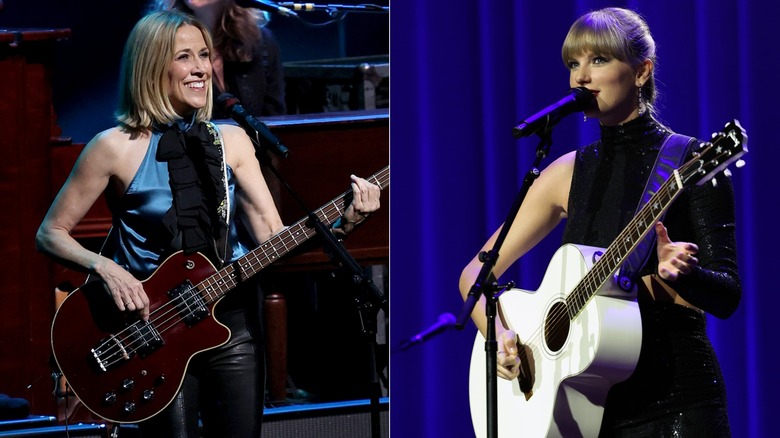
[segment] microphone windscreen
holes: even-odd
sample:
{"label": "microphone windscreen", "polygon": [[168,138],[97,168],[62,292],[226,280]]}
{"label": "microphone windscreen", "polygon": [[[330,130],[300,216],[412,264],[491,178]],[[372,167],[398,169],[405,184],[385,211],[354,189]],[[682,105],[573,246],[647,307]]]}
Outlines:
{"label": "microphone windscreen", "polygon": [[591,105],[595,104],[595,96],[592,91],[584,87],[578,87],[572,89],[574,97],[578,110],[583,110],[588,109]]}
{"label": "microphone windscreen", "polygon": [[455,316],[451,313],[445,313],[439,316],[439,320],[442,324],[447,326],[451,326],[455,324],[456,320]]}
{"label": "microphone windscreen", "polygon": [[218,108],[225,112],[229,114],[234,106],[240,102],[236,97],[229,93],[222,93],[217,97],[216,101]]}

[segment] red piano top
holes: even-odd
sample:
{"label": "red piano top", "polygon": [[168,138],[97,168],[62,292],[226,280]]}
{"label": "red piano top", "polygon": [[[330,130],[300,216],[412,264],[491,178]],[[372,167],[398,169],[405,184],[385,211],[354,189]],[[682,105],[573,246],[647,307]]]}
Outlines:
{"label": "red piano top", "polygon": [[26,42],[52,40],[67,38],[71,35],[71,29],[49,29],[21,28],[17,29],[13,28],[0,28],[0,43],[15,43],[26,41]]}

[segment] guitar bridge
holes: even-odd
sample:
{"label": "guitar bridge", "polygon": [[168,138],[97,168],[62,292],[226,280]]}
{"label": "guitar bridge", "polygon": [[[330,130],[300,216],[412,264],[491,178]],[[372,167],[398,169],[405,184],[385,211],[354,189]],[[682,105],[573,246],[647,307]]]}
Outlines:
{"label": "guitar bridge", "polygon": [[127,351],[122,343],[113,334],[103,339],[91,350],[92,358],[94,361],[93,365],[97,366],[101,371],[106,372],[123,360],[129,359],[132,354]]}
{"label": "guitar bridge", "polygon": [[138,354],[144,358],[161,347],[164,343],[159,333],[153,325],[149,322],[139,320],[124,329],[101,340],[91,351],[93,361],[91,365],[104,372],[116,367]]}
{"label": "guitar bridge", "polygon": [[207,317],[210,313],[202,297],[197,289],[189,281],[185,281],[184,283],[168,291],[168,295],[177,310],[181,316],[185,324],[192,326]]}

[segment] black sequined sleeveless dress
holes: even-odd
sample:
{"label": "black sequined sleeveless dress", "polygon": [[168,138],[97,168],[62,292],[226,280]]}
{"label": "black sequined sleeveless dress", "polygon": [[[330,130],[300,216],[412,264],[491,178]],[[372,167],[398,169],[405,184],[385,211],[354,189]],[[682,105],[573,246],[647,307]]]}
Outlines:
{"label": "black sequined sleeveless dress", "polygon": [[[726,404],[725,386],[717,359],[705,332],[705,317],[699,311],[671,303],[654,301],[646,294],[640,294],[639,303],[643,329],[641,352],[635,372],[629,379],[614,386],[609,392],[600,437],[667,437],[676,436],[719,437],[730,436]],[[577,151],[568,207],[568,218],[562,242],[607,247],[633,216],[663,141],[670,133],[647,114],[622,125],[613,127],[601,127],[601,140]],[[671,207],[664,221],[672,241],[695,242],[699,247],[699,264],[690,275],[679,278],[672,286],[686,301],[709,313],[722,318],[728,317],[736,308],[741,294],[738,277],[734,219],[733,190],[728,176],[717,175],[717,186],[709,184],[686,189]],[[653,249],[650,259],[641,272],[642,276],[656,273],[658,261]]]}

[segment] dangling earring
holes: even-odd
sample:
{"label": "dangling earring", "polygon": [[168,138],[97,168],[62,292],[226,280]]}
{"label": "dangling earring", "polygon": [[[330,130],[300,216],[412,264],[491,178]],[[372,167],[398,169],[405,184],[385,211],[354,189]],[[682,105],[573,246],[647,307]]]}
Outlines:
{"label": "dangling earring", "polygon": [[647,110],[647,106],[644,100],[642,90],[642,85],[638,86],[638,102],[639,116],[644,115]]}
{"label": "dangling earring", "polygon": [[583,116],[583,122],[587,122],[587,117],[584,113]]}

